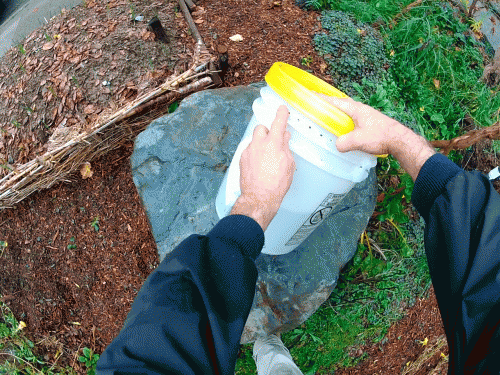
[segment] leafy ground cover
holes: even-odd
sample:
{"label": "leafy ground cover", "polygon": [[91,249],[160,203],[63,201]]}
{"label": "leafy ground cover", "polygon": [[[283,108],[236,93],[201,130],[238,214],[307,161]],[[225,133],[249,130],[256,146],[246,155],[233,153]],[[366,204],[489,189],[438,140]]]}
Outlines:
{"label": "leafy ground cover", "polygon": [[[464,17],[447,2],[423,2],[394,23],[394,18],[410,1],[396,4],[389,1],[306,1],[307,5],[317,10],[323,9],[321,20],[324,32],[315,36],[314,41],[319,55],[325,57],[335,83],[352,97],[378,109],[408,126],[428,139],[450,139],[462,134],[473,126],[489,126],[498,121],[500,94],[480,81],[486,60],[493,58],[493,49],[475,29],[473,21]],[[413,305],[417,298],[426,294],[431,284],[423,243],[423,220],[417,220],[410,203],[413,183],[409,175],[402,171],[397,161],[391,157],[386,160],[379,160],[377,174],[383,190],[380,195],[376,215],[370,222],[366,242],[361,239],[357,253],[342,274],[337,287],[328,300],[301,328],[283,335],[285,346],[293,348],[291,352],[300,368],[308,370],[304,373],[332,373],[336,369],[355,365],[366,358],[367,353],[362,351],[353,356],[352,350],[368,342],[375,344],[383,341],[392,323],[402,317],[402,307]],[[450,156],[455,162],[462,162],[463,152],[454,152]],[[252,366],[249,360],[240,368],[244,371]],[[369,24],[379,22],[379,26],[376,30]],[[404,369],[405,363],[400,363],[399,372]],[[433,365],[444,369],[439,361]],[[495,144],[489,151],[495,152]]]}
{"label": "leafy ground cover", "polygon": [[[205,0],[198,3],[206,10],[200,13],[198,26],[205,42],[212,46],[243,30],[249,30],[245,43],[229,44],[230,68],[224,84],[228,87],[261,81],[273,61],[284,61],[301,67],[347,91],[354,97],[377,108],[431,139],[447,139],[476,126],[486,126],[497,120],[498,94],[479,80],[485,60],[490,56],[487,45],[473,29],[473,24],[445,2],[425,2],[391,22],[410,1],[305,1],[311,10],[306,11],[286,3],[264,7],[258,2],[220,2]],[[49,191],[37,193],[13,210],[2,213],[0,232],[0,262],[5,280],[1,283],[0,354],[4,359],[0,372],[25,374],[30,373],[92,373],[96,358],[118,332],[138,288],[156,264],[154,244],[127,165],[132,148],[130,144],[111,158],[101,158],[93,164],[94,176],[88,180],[58,185]],[[376,209],[359,244],[357,253],[343,271],[338,286],[324,305],[300,327],[283,335],[282,339],[305,374],[351,373],[415,373],[407,362],[416,360],[424,351],[427,337],[430,345],[443,332],[432,290],[422,243],[422,223],[410,203],[413,182],[390,156],[376,167],[380,189]],[[493,145],[489,144],[454,153],[451,158],[464,167],[488,171],[498,162]],[[243,345],[239,355],[236,374],[255,374],[251,345]],[[425,368],[427,372],[446,359],[446,348],[441,348]],[[181,23],[173,34],[186,43],[187,27]],[[338,44],[329,44],[322,34],[326,30]],[[346,27],[335,30],[335,22],[342,19]],[[355,56],[346,66],[341,63],[344,56]],[[139,14],[143,10],[127,6],[126,10]],[[343,39],[350,41],[338,52]],[[25,222],[31,222],[30,230],[25,230]],[[88,12],[96,12],[95,6],[89,6]]]}

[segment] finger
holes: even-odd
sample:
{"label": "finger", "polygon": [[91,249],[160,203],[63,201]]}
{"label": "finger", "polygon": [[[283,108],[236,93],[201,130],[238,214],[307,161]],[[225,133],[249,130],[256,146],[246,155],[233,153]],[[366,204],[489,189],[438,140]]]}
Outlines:
{"label": "finger", "polygon": [[333,105],[345,113],[349,116],[352,117],[355,115],[356,111],[356,102],[350,98],[340,98],[329,96],[322,94],[318,93],[315,95],[317,95],[324,100]]}
{"label": "finger", "polygon": [[289,131],[287,129],[284,133],[283,138],[283,142],[282,146],[284,150],[289,149],[289,142],[291,138],[291,135]]}
{"label": "finger", "polygon": [[348,133],[348,134],[342,136],[336,139],[336,147],[339,152],[347,152],[352,150],[356,148],[355,139],[352,135],[352,133]]}
{"label": "finger", "polygon": [[254,129],[253,136],[253,140],[256,140],[263,139],[266,137],[267,137],[269,131],[268,130],[265,126],[261,125],[259,125]]}
{"label": "finger", "polygon": [[270,132],[270,135],[278,139],[283,139],[287,125],[287,121],[289,116],[288,108],[284,105],[280,105],[277,111],[276,117],[272,124]]}
{"label": "finger", "polygon": [[287,143],[289,142],[291,138],[291,134],[290,131],[286,130],[288,131],[285,131],[285,142]]}

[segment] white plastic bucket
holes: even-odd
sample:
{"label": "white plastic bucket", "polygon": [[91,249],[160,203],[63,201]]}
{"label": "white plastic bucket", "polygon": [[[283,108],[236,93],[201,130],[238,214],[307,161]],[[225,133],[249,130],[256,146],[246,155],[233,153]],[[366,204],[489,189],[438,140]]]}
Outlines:
{"label": "white plastic bucket", "polygon": [[261,96],[252,103],[253,115],[221,184],[216,200],[216,210],[220,219],[228,215],[241,192],[239,184],[240,178],[239,162],[242,153],[252,141],[255,127],[260,124],[270,129],[280,105],[286,105],[290,113],[288,120],[287,130],[291,132],[290,146],[296,165],[293,181],[276,215],[265,232],[265,242],[262,250],[263,254],[279,255],[288,253],[301,244],[328,216],[356,183],[363,181],[368,176],[369,170],[377,164],[376,156],[358,151],[343,153],[338,152],[335,145],[337,136],[319,126],[282,99],[268,84],[259,91]]}

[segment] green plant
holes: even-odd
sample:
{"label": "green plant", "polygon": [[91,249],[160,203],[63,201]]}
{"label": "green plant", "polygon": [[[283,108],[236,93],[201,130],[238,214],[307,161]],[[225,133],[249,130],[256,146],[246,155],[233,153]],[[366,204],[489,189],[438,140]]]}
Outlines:
{"label": "green plant", "polygon": [[94,229],[97,233],[99,230],[99,216],[98,216],[94,218],[90,224]]}
{"label": "green plant", "polygon": [[131,15],[131,20],[134,21],[136,17],[136,8],[134,4],[129,4],[130,11]]}
{"label": "green plant", "polygon": [[315,10],[335,10],[347,13],[353,16],[358,20],[362,22],[369,23],[379,22],[382,21],[387,22],[393,19],[395,15],[399,13],[403,8],[412,3],[412,0],[403,0],[396,2],[392,0],[374,0],[370,1],[362,0],[302,0],[306,5],[306,6]]}
{"label": "green plant", "polygon": [[392,70],[397,84],[401,91],[401,95],[407,106],[412,109],[422,127],[426,130],[427,139],[449,139],[462,134],[462,123],[466,115],[479,125],[484,126],[491,125],[497,118],[496,108],[500,106],[500,95],[493,93],[480,80],[484,66],[483,58],[477,47],[485,47],[483,42],[476,40],[475,35],[470,35],[468,19],[456,19],[452,6],[447,3],[429,3],[429,5],[415,7],[408,13],[412,16],[402,20],[391,30],[387,29],[388,41],[388,48],[397,52],[393,59]]}
{"label": "green plant", "polygon": [[173,103],[169,105],[168,111],[169,113],[173,113],[178,107],[180,103],[179,101],[177,101],[173,102]]}
{"label": "green plant", "polygon": [[18,47],[20,53],[24,55],[25,53],[26,55],[26,52],[24,48],[23,44],[19,44]]}
{"label": "green plant", "polygon": [[477,20],[473,19],[474,18],[470,19],[470,27],[475,33],[480,32],[481,28],[483,24],[483,21],[481,20],[475,21]]}
{"label": "green plant", "polygon": [[309,67],[311,62],[313,62],[313,58],[312,57],[308,55],[307,57],[301,59],[301,65]]}
{"label": "green plant", "polygon": [[338,88],[350,95],[354,95],[353,83],[361,84],[363,78],[375,82],[382,82],[388,75],[386,70],[389,66],[389,61],[385,55],[384,45],[381,36],[370,26],[357,21],[344,12],[336,11],[323,11],[321,18],[322,27],[327,31],[315,35],[313,40],[319,55],[323,57],[329,66],[329,72]]}
{"label": "green plant", "polygon": [[53,86],[48,86],[47,89],[51,92],[54,97],[57,97],[57,93],[55,91],[52,87]]}
{"label": "green plant", "polygon": [[52,37],[49,36],[51,35],[49,35],[45,32],[44,31],[44,35],[46,39],[48,42],[52,41]]}
{"label": "green plant", "polygon": [[16,120],[13,120],[11,121],[13,125],[17,128],[20,128],[21,124]]}
{"label": "green plant", "polygon": [[72,244],[68,244],[67,249],[69,250],[76,249],[77,247],[77,246],[75,243],[74,245],[75,239],[76,238],[72,237],[70,238],[70,242],[74,242]]}
{"label": "green plant", "polygon": [[78,360],[83,363],[84,363],[87,369],[87,374],[90,375],[95,375],[96,365],[99,359],[99,355],[94,353],[91,349],[90,349],[86,347],[82,350],[83,355],[79,356]]}
{"label": "green plant", "polygon": [[2,256],[4,251],[8,246],[8,242],[6,241],[0,241],[0,257]]}
{"label": "green plant", "polygon": [[34,374],[53,375],[57,374],[61,375],[66,374],[76,375],[75,371],[69,368],[64,368],[57,365],[57,360],[52,365],[46,362],[37,354],[36,345],[24,335],[23,329],[27,326],[23,321],[18,321],[14,316],[11,310],[0,300],[0,357],[2,361],[0,365],[0,374],[8,374],[17,375]]}
{"label": "green plant", "polygon": [[28,115],[31,115],[34,111],[35,110],[30,107],[26,105],[23,105],[23,109],[28,112]]}
{"label": "green plant", "polygon": [[500,141],[496,140],[493,140],[492,142],[491,151],[496,154],[500,154]]}

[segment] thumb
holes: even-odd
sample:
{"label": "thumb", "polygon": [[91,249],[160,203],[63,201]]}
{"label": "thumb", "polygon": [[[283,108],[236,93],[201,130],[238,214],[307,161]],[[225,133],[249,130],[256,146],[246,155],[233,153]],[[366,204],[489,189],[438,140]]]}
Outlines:
{"label": "thumb", "polygon": [[351,151],[357,149],[358,144],[357,143],[354,136],[353,136],[352,132],[347,134],[346,134],[337,138],[336,143],[336,147],[339,152],[346,152]]}

